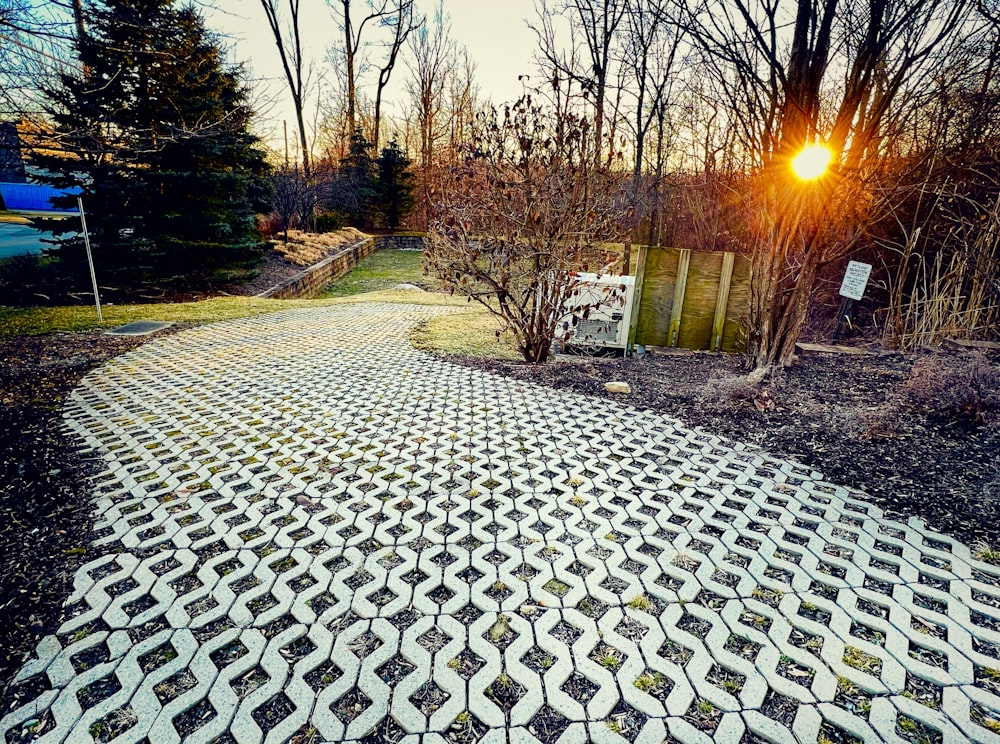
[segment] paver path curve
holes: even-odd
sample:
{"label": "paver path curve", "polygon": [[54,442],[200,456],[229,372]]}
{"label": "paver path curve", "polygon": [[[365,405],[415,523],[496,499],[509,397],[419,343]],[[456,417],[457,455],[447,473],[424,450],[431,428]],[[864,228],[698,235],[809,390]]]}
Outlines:
{"label": "paver path curve", "polygon": [[1000,741],[1000,570],[973,559],[967,546],[922,528],[885,519],[877,509],[811,471],[615,402],[561,393],[455,366],[411,350],[406,337],[411,324],[443,309],[354,304],[215,324],[154,341],[89,375],[67,404],[67,424],[104,457],[107,469],[98,481],[96,557],[76,575],[71,619],[44,641],[19,675],[22,705],[2,719],[4,741],[227,742],[624,742]]}

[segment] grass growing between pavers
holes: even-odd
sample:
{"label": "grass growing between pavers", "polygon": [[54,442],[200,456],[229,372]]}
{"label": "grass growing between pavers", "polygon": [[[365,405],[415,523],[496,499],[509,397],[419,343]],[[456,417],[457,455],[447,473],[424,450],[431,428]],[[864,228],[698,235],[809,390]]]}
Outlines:
{"label": "grass growing between pavers", "polygon": [[94,305],[27,308],[0,307],[0,338],[36,335],[55,332],[72,332],[115,327],[138,320],[154,320],[187,323],[206,323],[248,317],[290,309],[326,306],[359,302],[382,302],[427,305],[465,306],[465,301],[435,293],[398,290],[390,290],[346,297],[321,300],[276,300],[242,297],[224,297],[195,302],[127,305],[109,305],[102,308],[104,321],[99,324]]}
{"label": "grass growing between pavers", "polygon": [[381,250],[373,253],[362,260],[346,275],[336,280],[326,287],[319,297],[324,298],[342,297],[390,289],[399,283],[408,283],[430,288],[436,287],[438,283],[436,279],[423,273],[423,255],[421,251],[411,250]]}

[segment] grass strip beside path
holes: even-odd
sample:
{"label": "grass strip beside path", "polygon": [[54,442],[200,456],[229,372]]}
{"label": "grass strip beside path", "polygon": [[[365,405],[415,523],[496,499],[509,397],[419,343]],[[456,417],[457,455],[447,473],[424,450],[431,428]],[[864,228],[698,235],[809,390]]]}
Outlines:
{"label": "grass strip beside path", "polygon": [[258,315],[296,308],[315,307],[362,302],[381,302],[435,305],[467,306],[463,299],[450,297],[441,294],[415,291],[389,290],[345,297],[319,300],[277,300],[242,297],[224,297],[195,302],[179,303],[123,305],[108,305],[102,307],[104,322],[98,323],[94,305],[28,308],[13,308],[0,306],[0,338],[60,332],[74,332],[102,328],[112,328],[139,320],[153,320],[190,323],[206,323]]}
{"label": "grass strip beside path", "polygon": [[505,332],[497,339],[497,332],[501,327],[498,319],[480,305],[474,303],[470,304],[463,300],[462,304],[468,309],[464,312],[442,315],[418,324],[410,334],[410,342],[416,349],[432,353],[478,359],[521,360],[521,356],[517,351],[513,335]]}

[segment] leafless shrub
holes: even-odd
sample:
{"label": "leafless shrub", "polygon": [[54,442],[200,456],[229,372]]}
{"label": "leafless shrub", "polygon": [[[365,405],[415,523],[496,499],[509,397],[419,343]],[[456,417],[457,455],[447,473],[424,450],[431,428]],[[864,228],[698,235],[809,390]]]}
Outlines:
{"label": "leafless shrub", "polygon": [[454,170],[437,196],[437,216],[431,221],[426,259],[430,271],[447,287],[479,303],[501,320],[504,331],[510,331],[523,358],[531,363],[545,362],[555,337],[586,341],[585,334],[576,334],[576,322],[564,321],[569,307],[575,306],[584,321],[595,307],[619,299],[624,286],[607,296],[577,304],[582,290],[579,272],[588,270],[586,257],[600,252],[601,244],[622,235],[626,211],[620,174],[592,167],[593,143],[590,123],[585,117],[560,114],[533,104],[528,96],[498,111],[484,112],[477,121],[475,144],[463,166]]}
{"label": "leafless shrub", "polygon": [[958,355],[930,355],[917,360],[903,386],[903,392],[914,407],[931,416],[942,420],[971,423],[994,423],[1000,414],[1000,365],[981,352]]}
{"label": "leafless shrub", "polygon": [[755,401],[762,400],[765,395],[770,398],[769,394],[760,381],[756,381],[745,375],[733,375],[714,372],[706,382],[698,396],[699,403],[710,408],[721,409],[726,409],[745,404],[755,405]]}

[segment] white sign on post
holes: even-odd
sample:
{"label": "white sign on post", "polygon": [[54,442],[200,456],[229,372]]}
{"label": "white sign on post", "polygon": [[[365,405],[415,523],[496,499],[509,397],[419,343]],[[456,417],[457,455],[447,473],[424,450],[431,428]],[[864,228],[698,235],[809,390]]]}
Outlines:
{"label": "white sign on post", "polygon": [[872,265],[855,261],[850,261],[847,267],[839,292],[841,296],[857,301],[861,300],[872,270]]}

